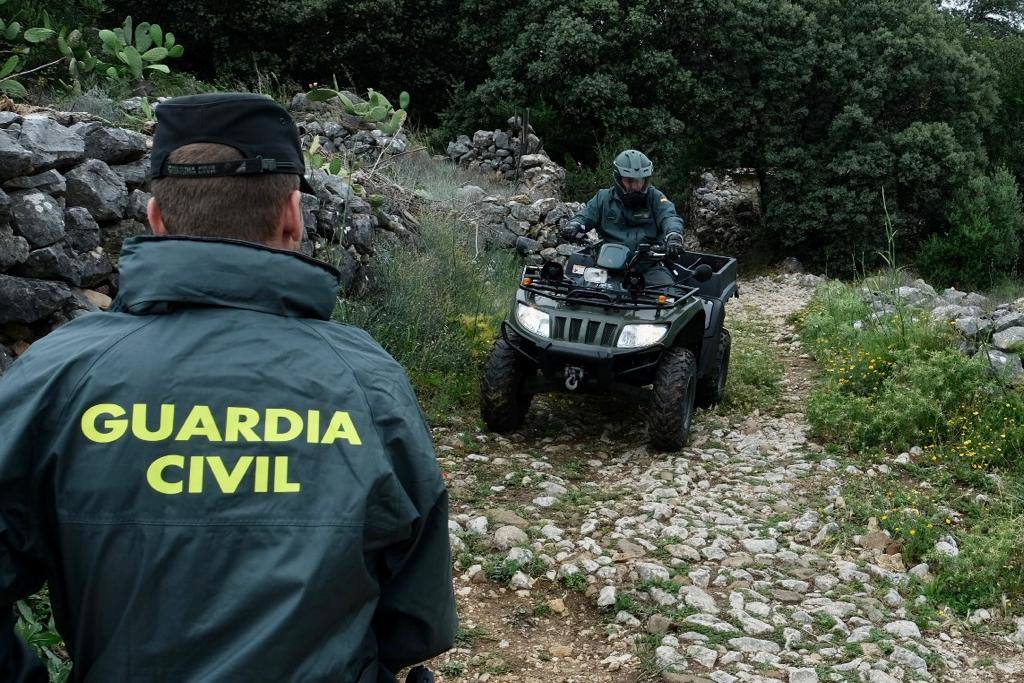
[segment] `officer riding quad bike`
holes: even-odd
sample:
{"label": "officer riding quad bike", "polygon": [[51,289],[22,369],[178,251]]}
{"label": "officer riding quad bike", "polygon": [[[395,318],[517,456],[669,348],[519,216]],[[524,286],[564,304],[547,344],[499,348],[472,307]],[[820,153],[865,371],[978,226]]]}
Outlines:
{"label": "officer riding quad bike", "polygon": [[[710,407],[722,400],[728,372],[731,338],[723,326],[726,300],[738,295],[735,258],[692,252],[670,259],[662,243],[641,243],[635,251],[620,243],[596,242],[572,254],[564,267],[557,262],[525,267],[512,309],[488,358],[482,382],[482,416],[489,429],[502,433],[517,430],[525,419],[533,394],[551,391],[615,393],[649,400],[649,436],[653,447],[674,451],[686,445],[695,406]],[[648,287],[642,271],[657,265],[670,268],[676,283]]]}

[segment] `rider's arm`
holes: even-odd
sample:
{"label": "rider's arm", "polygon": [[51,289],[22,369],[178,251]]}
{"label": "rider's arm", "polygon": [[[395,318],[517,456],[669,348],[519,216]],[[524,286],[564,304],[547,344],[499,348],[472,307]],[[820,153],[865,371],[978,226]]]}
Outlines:
{"label": "rider's arm", "polygon": [[601,193],[599,192],[575,215],[571,221],[585,226],[589,231],[600,227],[601,222],[602,204]]}
{"label": "rider's arm", "polygon": [[664,194],[656,190],[652,190],[657,193],[654,198],[654,214],[656,223],[659,229],[659,233],[663,237],[672,232],[676,232],[682,234],[684,230],[684,224],[682,219],[678,216],[674,205]]}

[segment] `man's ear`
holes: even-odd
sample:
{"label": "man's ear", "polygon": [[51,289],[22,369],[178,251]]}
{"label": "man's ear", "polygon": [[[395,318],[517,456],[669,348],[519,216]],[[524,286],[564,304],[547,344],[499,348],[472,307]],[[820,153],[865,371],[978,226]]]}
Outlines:
{"label": "man's ear", "polygon": [[294,190],[289,196],[283,208],[279,219],[280,239],[282,248],[294,251],[298,249],[304,235],[304,224],[301,203],[302,193],[298,190]]}
{"label": "man's ear", "polygon": [[161,236],[166,236],[168,233],[163,219],[162,212],[155,199],[151,197],[148,202],[147,207],[147,215],[149,224],[154,235]]}

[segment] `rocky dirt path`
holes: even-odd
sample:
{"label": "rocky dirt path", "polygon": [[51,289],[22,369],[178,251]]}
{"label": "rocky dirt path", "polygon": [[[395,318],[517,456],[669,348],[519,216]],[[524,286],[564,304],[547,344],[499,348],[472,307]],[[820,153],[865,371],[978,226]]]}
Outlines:
{"label": "rocky dirt path", "polygon": [[848,471],[808,439],[803,407],[813,368],[787,318],[805,305],[813,292],[799,276],[744,282],[741,298],[730,303],[731,319],[767,321],[773,347],[786,367],[779,401],[771,410],[746,416],[701,412],[690,447],[679,453],[660,454],[647,451],[642,414],[627,402],[546,397],[536,401],[525,429],[507,438],[481,432],[475,423],[436,429],[436,442],[452,493],[452,543],[462,626],[457,647],[431,664],[443,681],[608,681],[855,681],[1024,680],[1019,647],[1006,639],[973,634],[949,619],[938,629],[920,630],[924,606],[908,600],[900,590],[908,575],[895,557],[860,547],[840,527],[842,482]]}

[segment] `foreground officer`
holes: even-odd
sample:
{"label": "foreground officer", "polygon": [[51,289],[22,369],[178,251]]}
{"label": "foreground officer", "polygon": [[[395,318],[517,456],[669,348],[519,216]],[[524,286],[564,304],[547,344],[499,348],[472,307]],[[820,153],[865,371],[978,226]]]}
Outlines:
{"label": "foreground officer", "polygon": [[172,99],[159,105],[152,165],[154,180],[149,216],[154,235],[127,240],[120,261],[120,290],[111,313],[86,315],[35,343],[0,380],[0,681],[46,681],[45,671],[13,633],[12,604],[48,583],[56,622],[74,661],[74,681],[359,681],[393,681],[393,672],[450,648],[456,625],[447,525],[447,494],[421,413],[402,368],[362,330],[329,321],[339,290],[339,274],[329,266],[295,253],[303,234],[299,186],[304,169],[295,126],[285,110],[268,98],[246,94],[213,94]]}
{"label": "foreground officer", "polygon": [[[634,250],[641,241],[664,240],[669,256],[677,256],[683,252],[683,221],[677,214],[673,203],[649,182],[653,172],[653,164],[647,156],[639,151],[630,149],[620,153],[613,161],[613,185],[598,192],[562,230],[563,238],[572,240],[581,239],[590,229],[596,229],[601,239],[624,244]],[[668,268],[657,266],[648,268],[644,273],[648,286],[671,285],[675,280]]]}

